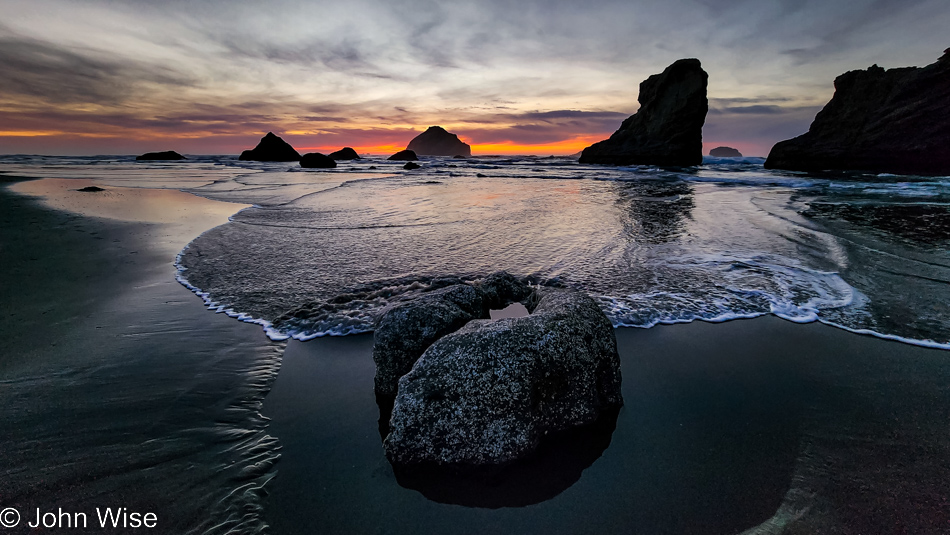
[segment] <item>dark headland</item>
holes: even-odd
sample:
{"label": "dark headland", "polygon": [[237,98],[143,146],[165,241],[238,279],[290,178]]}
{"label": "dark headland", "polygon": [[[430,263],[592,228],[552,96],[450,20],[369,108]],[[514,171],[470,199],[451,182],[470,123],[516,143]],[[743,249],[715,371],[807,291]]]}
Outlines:
{"label": "dark headland", "polygon": [[780,142],[773,147],[765,163],[766,169],[783,169],[800,171],[849,170],[905,174],[950,175],[950,48],[937,62],[922,68],[913,67],[886,69],[874,65],[867,69],[847,72],[834,80],[835,93],[831,101],[819,112],[807,133],[792,139]]}

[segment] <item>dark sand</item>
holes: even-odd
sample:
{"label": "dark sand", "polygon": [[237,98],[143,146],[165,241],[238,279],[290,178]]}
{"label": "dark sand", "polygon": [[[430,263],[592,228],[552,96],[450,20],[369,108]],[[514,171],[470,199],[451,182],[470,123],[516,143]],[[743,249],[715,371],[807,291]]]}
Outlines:
{"label": "dark sand", "polygon": [[[277,442],[267,435],[258,408],[278,369],[282,345],[269,342],[258,327],[207,311],[199,298],[175,281],[173,261],[178,250],[201,230],[221,223],[220,206],[207,204],[182,223],[131,223],[48,209],[35,200],[0,189],[0,249],[4,276],[0,297],[0,506],[20,508],[24,521],[14,533],[22,532],[29,510],[85,512],[94,520],[96,507],[121,507],[158,514],[159,526],[148,533],[199,533],[216,524],[252,529],[258,526],[258,488],[269,478],[276,456]],[[60,194],[80,196],[90,213],[96,213],[104,194],[69,191]],[[148,206],[147,192],[129,192]],[[88,181],[76,181],[76,189]]]}
{"label": "dark sand", "polygon": [[524,507],[478,508],[438,503],[399,485],[381,449],[373,387],[372,336],[366,335],[289,343],[277,381],[265,401],[263,413],[272,419],[269,432],[281,439],[282,456],[265,505],[265,517],[279,534],[310,533],[742,533],[950,533],[950,353],[857,335],[820,324],[801,325],[770,317],[717,324],[702,323],[616,330],[623,363],[625,404],[608,448],[572,485],[570,473],[564,474],[565,488],[551,500]]}

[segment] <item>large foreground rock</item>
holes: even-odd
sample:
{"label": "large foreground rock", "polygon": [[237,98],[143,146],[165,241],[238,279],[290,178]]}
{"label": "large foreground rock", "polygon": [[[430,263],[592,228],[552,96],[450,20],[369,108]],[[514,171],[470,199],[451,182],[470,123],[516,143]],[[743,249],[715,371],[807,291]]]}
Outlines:
{"label": "large foreground rock", "polygon": [[301,157],[295,149],[281,138],[270,132],[268,132],[254,149],[243,151],[239,158],[241,160],[272,162],[300,161]]}
{"label": "large foreground rock", "polygon": [[439,338],[460,328],[474,318],[483,317],[484,309],[481,292],[472,286],[465,284],[458,284],[427,293],[415,300],[392,307],[381,314],[374,329],[374,344],[373,357],[376,364],[375,389],[377,394],[385,396],[395,396],[399,379],[408,372],[427,348]]}
{"label": "large foreground rock", "polygon": [[886,70],[875,65],[865,70],[850,71],[836,78],[834,97],[817,115],[808,132],[798,137],[780,142],[773,147],[765,163],[766,168],[805,171],[832,170],[854,170],[903,174],[950,175],[950,49],[935,63],[922,68],[911,67]]}
{"label": "large foreground rock", "polygon": [[673,63],[660,74],[653,75],[640,84],[639,102],[641,107],[636,114],[623,121],[619,129],[609,138],[584,149],[579,159],[581,163],[628,165],[690,166],[702,164],[702,130],[708,109],[707,90],[708,75],[702,68],[699,59],[682,59]]}
{"label": "large foreground rock", "polygon": [[175,151],[163,151],[159,152],[152,152],[137,156],[135,160],[142,161],[159,161],[182,160],[187,159],[183,156]]}
{"label": "large foreground rock", "polygon": [[384,448],[389,460],[398,465],[427,464],[473,466],[493,466],[509,463],[534,451],[544,435],[595,422],[603,412],[622,405],[620,364],[613,328],[594,300],[582,293],[560,289],[542,289],[536,310],[528,317],[495,320],[472,320],[455,333],[447,334],[430,346],[409,373],[400,380]]}
{"label": "large foreground rock", "polygon": [[448,156],[456,156],[471,157],[471,146],[461,141],[456,134],[449,133],[440,126],[431,126],[424,132],[412,139],[406,148],[413,151],[419,155]]}

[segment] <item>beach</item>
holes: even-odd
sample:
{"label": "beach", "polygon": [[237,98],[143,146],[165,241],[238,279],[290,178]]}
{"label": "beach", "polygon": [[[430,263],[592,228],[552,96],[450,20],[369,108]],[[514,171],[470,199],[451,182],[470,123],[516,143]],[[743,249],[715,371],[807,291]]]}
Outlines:
{"label": "beach", "polygon": [[3,285],[0,401],[6,406],[0,457],[4,471],[3,504],[21,509],[93,511],[96,507],[118,506],[159,515],[158,533],[484,533],[941,533],[950,530],[950,363],[947,352],[850,332],[816,322],[800,324],[769,315],[757,318],[615,329],[622,363],[624,408],[596,433],[571,436],[545,447],[519,473],[488,481],[437,482],[397,476],[381,450],[380,408],[373,393],[372,335],[326,336],[304,341],[271,342],[259,326],[215,313],[176,279],[176,254],[200,234],[227,222],[243,205],[216,202],[173,190],[106,188],[113,197],[75,191],[96,181],[81,180],[18,182],[10,178],[0,194],[3,261],[14,284]]}
{"label": "beach", "polygon": [[[522,507],[479,508],[439,502],[440,496],[401,487],[382,453],[373,390],[372,338],[368,335],[290,343],[262,413],[272,419],[268,431],[281,439],[282,457],[265,503],[265,517],[276,533],[705,533],[944,533],[950,525],[950,470],[944,460],[950,455],[950,363],[945,352],[858,335],[816,323],[803,325],[769,317],[715,324],[703,322],[641,329],[620,328],[616,331],[622,362],[624,404],[607,448],[576,480],[567,467],[559,493],[545,501]],[[571,461],[561,457],[552,466],[564,469]]]}
{"label": "beach", "polygon": [[[174,257],[181,248],[202,231],[227,221],[227,214],[241,209],[178,192],[147,190],[120,191],[129,205],[117,212],[108,207],[118,202],[74,190],[87,185],[82,179],[69,184],[16,182],[7,176],[0,191],[0,241],[6,277],[0,295],[4,320],[0,326],[0,402],[4,406],[0,442],[3,506],[19,509],[25,526],[29,510],[84,512],[93,520],[96,508],[112,507],[157,514],[159,533],[199,533],[231,528],[250,533],[260,528],[258,499],[261,485],[270,477],[277,454],[277,442],[267,434],[258,410],[278,368],[282,344],[269,341],[257,327],[208,312],[199,299],[175,280]],[[46,196],[30,197],[10,192],[11,186],[45,192]],[[77,211],[50,209],[48,203]]]}

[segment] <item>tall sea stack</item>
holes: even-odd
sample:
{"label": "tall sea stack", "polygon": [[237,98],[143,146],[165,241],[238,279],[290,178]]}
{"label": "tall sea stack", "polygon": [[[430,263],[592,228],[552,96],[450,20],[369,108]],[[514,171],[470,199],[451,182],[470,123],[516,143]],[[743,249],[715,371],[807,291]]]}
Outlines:
{"label": "tall sea stack", "polygon": [[459,139],[457,135],[448,132],[440,126],[431,126],[426,131],[412,139],[406,148],[413,151],[418,155],[447,156],[461,155],[467,157],[471,157],[471,147]]}
{"label": "tall sea stack", "polygon": [[681,59],[666,68],[662,73],[651,76],[640,84],[639,102],[640,108],[637,113],[626,119],[611,137],[584,149],[579,159],[581,163],[628,165],[690,166],[702,164],[702,130],[708,109],[707,90],[708,75],[702,68],[699,59]]}
{"label": "tall sea stack", "polygon": [[834,79],[835,93],[831,100],[817,115],[808,132],[795,138],[777,143],[772,149],[765,163],[765,168],[804,171],[835,170],[853,170],[902,174],[950,175],[950,48],[937,62],[922,68],[913,67],[886,69],[874,65],[867,69],[847,72]]}

